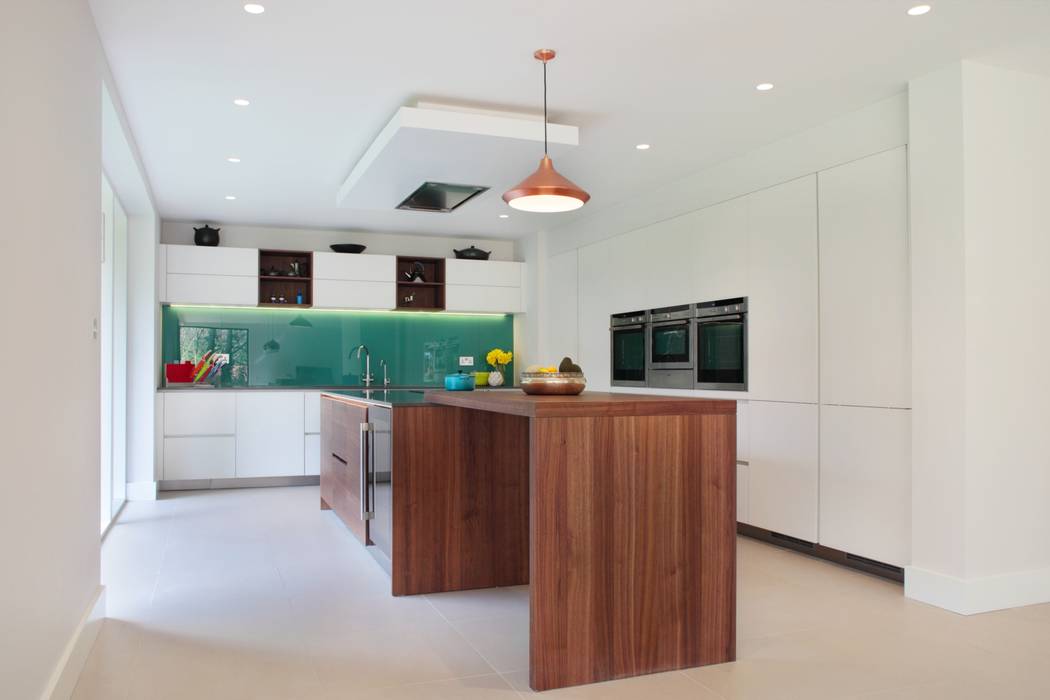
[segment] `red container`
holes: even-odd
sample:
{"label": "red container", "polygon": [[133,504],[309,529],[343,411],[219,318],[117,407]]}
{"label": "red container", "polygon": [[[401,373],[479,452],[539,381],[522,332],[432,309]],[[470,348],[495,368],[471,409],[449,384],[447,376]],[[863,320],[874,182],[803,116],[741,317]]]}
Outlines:
{"label": "red container", "polygon": [[180,364],[171,363],[165,365],[165,373],[166,381],[170,383],[187,383],[192,382],[193,376],[193,363],[189,362],[185,362]]}

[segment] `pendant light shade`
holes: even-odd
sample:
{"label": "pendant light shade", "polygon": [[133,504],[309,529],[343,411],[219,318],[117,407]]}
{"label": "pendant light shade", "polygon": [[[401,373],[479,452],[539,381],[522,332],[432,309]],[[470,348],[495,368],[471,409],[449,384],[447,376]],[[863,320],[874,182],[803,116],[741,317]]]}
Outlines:
{"label": "pendant light shade", "polygon": [[534,52],[534,57],[543,63],[544,73],[544,155],[537,169],[520,183],[503,194],[503,200],[513,208],[524,211],[544,213],[552,213],[570,211],[580,208],[590,199],[590,195],[577,185],[557,172],[548,153],[547,128],[547,96],[546,69],[547,63],[555,57],[555,51],[550,49],[541,49]]}

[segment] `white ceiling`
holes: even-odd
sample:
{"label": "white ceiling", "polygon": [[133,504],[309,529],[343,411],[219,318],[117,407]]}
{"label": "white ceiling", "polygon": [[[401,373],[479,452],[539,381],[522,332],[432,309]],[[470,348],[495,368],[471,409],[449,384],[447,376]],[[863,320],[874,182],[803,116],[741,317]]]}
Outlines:
{"label": "white ceiling", "polygon": [[[513,238],[541,228],[551,229],[623,198],[809,127],[903,90],[908,79],[960,58],[1002,54],[1004,45],[1041,45],[1050,33],[1050,3],[1043,0],[928,0],[934,11],[916,19],[904,13],[913,0],[530,0],[351,2],[347,0],[263,0],[264,15],[245,14],[240,0],[91,0],[102,39],[163,218],[173,219]],[[551,120],[580,126],[580,145],[556,157],[557,169],[592,193],[592,202],[577,212],[554,215],[528,214],[507,209],[509,219],[497,219],[494,206],[466,206],[450,215],[336,207],[336,193],[363,153],[398,109],[419,99],[495,109],[534,111],[540,106],[540,67],[530,54],[538,47],[555,47],[560,55],[549,67]],[[532,172],[541,154],[538,147],[533,157],[504,165],[514,181]],[[472,156],[491,165],[507,156],[495,148],[479,148]],[[767,80],[777,85],[772,92],[756,93],[754,85]],[[235,96],[253,101],[246,109],[231,105]],[[494,183],[486,197],[499,198],[502,185]],[[637,142],[653,143],[650,151],[634,150]],[[243,158],[237,166],[224,161],[229,154]]]}

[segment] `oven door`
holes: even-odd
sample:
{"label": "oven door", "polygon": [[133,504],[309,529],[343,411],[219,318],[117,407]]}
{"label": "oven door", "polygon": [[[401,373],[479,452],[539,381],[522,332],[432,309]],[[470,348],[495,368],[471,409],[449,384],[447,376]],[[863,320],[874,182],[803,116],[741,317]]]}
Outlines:
{"label": "oven door", "polygon": [[617,386],[646,386],[645,326],[641,324],[611,327],[611,384]]}
{"label": "oven door", "polygon": [[747,389],[747,329],[746,314],[734,314],[723,316],[702,318],[696,322],[697,336],[696,388],[701,389],[742,391]]}
{"label": "oven door", "polygon": [[650,369],[692,369],[694,365],[693,356],[693,347],[695,343],[695,330],[693,320],[681,319],[651,323],[649,331],[649,341],[648,345]]}

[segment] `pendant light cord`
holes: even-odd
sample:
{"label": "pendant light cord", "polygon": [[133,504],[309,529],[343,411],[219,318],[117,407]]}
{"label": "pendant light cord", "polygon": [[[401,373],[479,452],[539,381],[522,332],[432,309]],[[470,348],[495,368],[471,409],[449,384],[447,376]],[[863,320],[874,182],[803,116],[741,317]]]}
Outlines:
{"label": "pendant light cord", "polygon": [[543,88],[544,110],[544,148],[545,156],[548,156],[548,136],[547,132],[548,128],[547,105],[547,62],[543,61]]}

